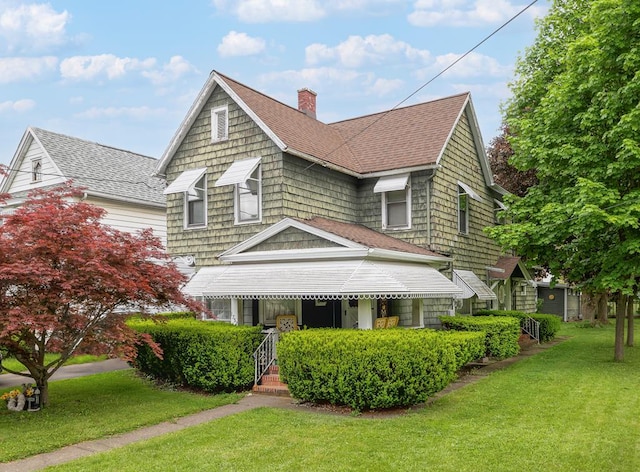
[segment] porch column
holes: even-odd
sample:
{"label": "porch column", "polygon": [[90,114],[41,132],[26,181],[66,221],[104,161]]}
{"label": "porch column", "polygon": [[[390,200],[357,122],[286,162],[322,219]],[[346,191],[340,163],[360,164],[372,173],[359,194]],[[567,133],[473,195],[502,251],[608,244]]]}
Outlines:
{"label": "porch column", "polygon": [[373,329],[372,304],[372,299],[358,298],[358,329]]}
{"label": "porch column", "polygon": [[231,318],[230,320],[232,325],[239,325],[239,299],[237,298],[232,298],[230,299],[231,311]]}

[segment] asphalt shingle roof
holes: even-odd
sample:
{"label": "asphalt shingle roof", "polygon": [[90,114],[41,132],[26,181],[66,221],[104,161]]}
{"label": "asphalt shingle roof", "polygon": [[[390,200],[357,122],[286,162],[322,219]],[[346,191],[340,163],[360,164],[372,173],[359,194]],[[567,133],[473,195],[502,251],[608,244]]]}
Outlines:
{"label": "asphalt shingle roof", "polygon": [[152,176],[157,163],[157,159],[139,154],[37,128],[29,128],[65,177],[72,180],[78,186],[86,187],[89,193],[105,196],[109,196],[132,201],[145,202],[164,205],[166,201],[163,192],[165,185],[163,180]]}

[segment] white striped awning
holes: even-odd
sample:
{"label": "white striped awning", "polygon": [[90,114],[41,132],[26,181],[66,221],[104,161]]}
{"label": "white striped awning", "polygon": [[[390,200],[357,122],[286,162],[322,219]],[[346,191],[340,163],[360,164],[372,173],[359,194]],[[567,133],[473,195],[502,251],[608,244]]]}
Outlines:
{"label": "white striped awning", "polygon": [[481,203],[484,201],[471,187],[463,182],[459,181],[458,180],[458,185],[464,190],[466,194],[474,200],[475,200]]}
{"label": "white striped awning", "polygon": [[354,298],[452,298],[462,296],[463,291],[433,267],[421,264],[388,261],[354,260],[328,261],[287,262],[221,265],[201,268],[186,285],[183,290],[186,294],[194,297],[217,298],[240,298],[244,299],[267,298],[333,299]]}
{"label": "white striped awning", "polygon": [[466,270],[453,270],[453,282],[465,292],[460,298],[466,299],[475,296],[477,296],[479,300],[496,300],[497,296],[474,272]]}
{"label": "white striped awning", "polygon": [[236,161],[229,167],[215,183],[215,187],[238,184],[246,182],[255,169],[260,163],[262,157],[255,157],[253,158]]}
{"label": "white striped awning", "polygon": [[408,186],[409,173],[395,175],[380,177],[374,187],[373,192],[376,193],[380,193],[393,191],[404,190]]}
{"label": "white striped awning", "polygon": [[196,169],[191,169],[183,172],[169,185],[166,188],[163,192],[164,195],[187,192],[192,193],[193,188],[207,170],[206,168],[200,168]]}

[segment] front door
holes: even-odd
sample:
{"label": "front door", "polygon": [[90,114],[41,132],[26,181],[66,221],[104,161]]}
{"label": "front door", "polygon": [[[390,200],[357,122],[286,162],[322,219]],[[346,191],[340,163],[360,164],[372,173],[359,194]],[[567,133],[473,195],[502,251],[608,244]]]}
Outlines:
{"label": "front door", "polygon": [[320,328],[324,327],[337,328],[342,328],[341,311],[341,300],[302,300],[302,325],[309,328]]}

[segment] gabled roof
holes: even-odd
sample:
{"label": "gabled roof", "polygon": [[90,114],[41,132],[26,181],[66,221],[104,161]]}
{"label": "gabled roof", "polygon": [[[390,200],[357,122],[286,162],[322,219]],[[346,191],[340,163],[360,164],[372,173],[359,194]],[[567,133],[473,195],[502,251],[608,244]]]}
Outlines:
{"label": "gabled roof", "polygon": [[165,206],[164,181],[152,176],[158,159],[34,127],[30,127],[26,131],[10,164],[10,174],[2,183],[0,191],[5,192],[10,188],[15,175],[32,143],[39,145],[46,157],[50,159],[63,179],[72,180],[76,186],[86,187],[88,194],[99,197],[111,198],[124,201],[150,204],[156,206]]}
{"label": "gabled roof", "polygon": [[[357,224],[345,223],[319,217],[306,220],[286,218],[222,253],[218,257],[222,262],[241,263],[272,260],[310,260],[351,258],[384,259],[428,263],[439,263],[449,261],[448,257],[419,246],[394,238]],[[260,244],[290,228],[294,228],[334,243],[334,247],[329,247],[322,246],[317,248],[273,250],[263,251],[255,250]]]}
{"label": "gabled roof", "polygon": [[213,70],[206,83],[158,163],[155,173],[162,175],[170,161],[216,87],[221,87],[283,151],[360,178],[393,173],[407,169],[416,170],[436,167],[457,124],[465,113],[468,117],[475,139],[477,152],[482,163],[485,180],[490,187],[494,185],[469,93],[464,93],[450,97],[330,124],[326,124]]}
{"label": "gabled roof", "polygon": [[[528,280],[532,279],[527,270],[521,262],[521,258],[516,256],[500,256],[493,268],[489,268],[490,279],[505,280],[509,279],[517,269],[516,276],[520,276]],[[495,268],[496,270],[491,270]]]}

